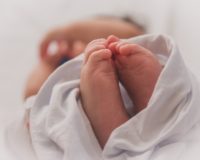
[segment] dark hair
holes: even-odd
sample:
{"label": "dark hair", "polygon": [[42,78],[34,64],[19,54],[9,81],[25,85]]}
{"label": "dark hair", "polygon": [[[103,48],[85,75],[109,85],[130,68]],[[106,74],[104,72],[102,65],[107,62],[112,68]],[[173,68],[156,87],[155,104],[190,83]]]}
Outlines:
{"label": "dark hair", "polygon": [[106,19],[118,19],[123,20],[123,21],[135,26],[141,30],[141,31],[145,33],[146,31],[146,30],[145,26],[142,25],[135,21],[134,19],[127,15],[123,16],[119,17],[121,16],[106,15],[99,15],[95,16],[95,18]]}
{"label": "dark hair", "polygon": [[141,30],[144,32],[146,32],[146,28],[140,24],[138,23],[134,20],[132,20],[134,19],[129,17],[131,16],[124,16],[119,19],[125,20],[124,21],[136,26]]}

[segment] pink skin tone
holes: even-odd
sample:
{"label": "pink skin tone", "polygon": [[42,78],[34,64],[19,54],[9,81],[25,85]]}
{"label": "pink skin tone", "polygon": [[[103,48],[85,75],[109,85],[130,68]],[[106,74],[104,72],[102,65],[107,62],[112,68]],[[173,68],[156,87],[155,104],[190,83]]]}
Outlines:
{"label": "pink skin tone", "polygon": [[104,146],[111,132],[117,127],[128,120],[129,118],[124,107],[120,93],[119,89],[118,80],[113,60],[112,59],[112,54],[110,50],[105,48],[112,42],[112,39],[104,40],[106,39],[100,39],[92,41],[86,48],[85,53],[85,59],[84,64],[82,68],[81,75],[81,80],[80,87],[83,105],[86,113],[92,125],[94,131],[102,147]]}
{"label": "pink skin tone", "polygon": [[[120,79],[121,82],[127,90],[132,100],[136,107],[135,113],[137,113],[144,109],[147,105],[152,93],[157,80],[162,69],[161,65],[159,63],[153,54],[148,50],[138,45],[121,42],[118,38],[110,35],[107,39],[100,39],[92,41],[85,49],[85,59],[81,74],[81,80],[80,87],[82,99],[83,106],[86,113],[90,121],[97,138],[102,148],[103,148],[113,130],[118,127],[122,124],[126,122],[130,118],[127,113],[124,107],[120,93],[118,83]],[[113,61],[113,55],[115,58]]]}
{"label": "pink skin tone", "polygon": [[153,53],[145,48],[136,44],[132,44],[125,42],[120,42],[120,40],[116,37],[112,37],[115,38],[115,42],[110,45],[109,48],[114,54],[115,52],[115,63],[118,73],[119,78],[121,82],[125,88],[128,92],[135,106],[135,113],[137,113],[144,109],[147,105],[150,98],[153,92],[155,85],[160,74],[162,70],[162,66],[161,65]]}

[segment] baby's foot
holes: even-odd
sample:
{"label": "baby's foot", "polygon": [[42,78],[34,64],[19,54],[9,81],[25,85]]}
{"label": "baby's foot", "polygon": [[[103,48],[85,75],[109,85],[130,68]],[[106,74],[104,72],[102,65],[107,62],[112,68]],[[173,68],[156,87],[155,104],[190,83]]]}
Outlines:
{"label": "baby's foot", "polygon": [[118,73],[120,80],[128,92],[131,99],[136,107],[135,113],[136,112],[137,113],[144,109],[146,107],[153,92],[155,85],[160,74],[162,69],[162,67],[152,52],[136,44],[132,44],[121,42],[118,41],[110,45],[109,48],[115,52],[116,52],[116,66],[118,70]]}
{"label": "baby's foot", "polygon": [[120,125],[125,122],[128,118],[127,114],[124,108],[122,100],[119,89],[118,82],[116,75],[114,64],[111,51],[106,48],[108,42],[104,39],[99,39],[91,42],[87,47],[85,51],[85,59],[83,67],[82,66],[80,87],[82,100],[84,109],[90,121],[101,146],[103,147],[112,131],[113,130]]}

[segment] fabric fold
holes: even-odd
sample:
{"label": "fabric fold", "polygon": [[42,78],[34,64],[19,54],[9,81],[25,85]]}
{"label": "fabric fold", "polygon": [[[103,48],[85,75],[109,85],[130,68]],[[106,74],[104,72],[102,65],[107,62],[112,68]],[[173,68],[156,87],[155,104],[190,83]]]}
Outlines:
{"label": "fabric fold", "polygon": [[[116,129],[112,134],[104,150],[104,157],[107,159],[112,159],[112,157],[117,157],[119,153],[124,152],[124,154],[133,153],[132,156],[134,159],[135,155],[141,155],[143,158],[143,154],[149,151],[156,150],[158,145],[159,144],[170,139],[170,138],[178,136],[179,138],[183,136],[199,121],[200,116],[200,110],[198,106],[200,102],[198,96],[199,98],[199,83],[194,76],[188,69],[185,65],[177,47],[172,40],[165,36],[159,36],[152,39],[154,40],[149,43],[148,38],[141,42],[139,41],[140,45],[151,50],[154,53],[159,53],[169,55],[168,59],[156,85],[155,89],[146,109],[141,112],[130,120],[125,124]],[[151,47],[151,42],[153,44]],[[191,116],[193,117],[191,120]]]}
{"label": "fabric fold", "polygon": [[[173,41],[169,37],[162,35],[146,35],[127,40],[130,42],[138,44],[150,50],[157,56],[159,60],[164,66],[163,70],[159,78],[151,98],[146,109],[134,116],[128,121],[113,131],[104,149],[101,149],[95,136],[89,121],[82,108],[81,104],[79,91],[80,73],[83,57],[82,55],[68,62],[56,70],[45,83],[39,92],[31,109],[30,116],[30,129],[32,144],[38,159],[45,160],[64,159],[77,160],[81,159],[90,160],[137,160],[158,159],[163,156],[159,153],[171,157],[168,153],[172,152],[168,146],[178,146],[177,153],[173,158],[177,158],[180,154],[184,152],[185,146],[184,138],[199,121],[200,115],[199,82],[197,78],[191,72],[186,66],[179,52],[178,48]],[[122,85],[120,88],[127,110],[131,110],[132,104]],[[161,152],[165,146],[165,153]]]}

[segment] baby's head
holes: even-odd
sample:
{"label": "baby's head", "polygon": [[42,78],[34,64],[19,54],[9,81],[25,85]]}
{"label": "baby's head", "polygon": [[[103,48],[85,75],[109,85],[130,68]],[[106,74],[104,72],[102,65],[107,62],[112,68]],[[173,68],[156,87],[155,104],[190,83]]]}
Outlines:
{"label": "baby's head", "polygon": [[77,45],[73,48],[76,50],[80,53],[81,49],[80,48],[84,49],[87,44],[91,41],[95,39],[103,38],[107,38],[110,35],[114,35],[118,37],[123,39],[133,37],[144,34],[145,33],[145,29],[144,28],[129,17],[125,16],[125,17],[105,16],[97,16],[90,19],[74,22],[71,26],[73,33],[74,40],[78,42],[79,43],[73,43]]}
{"label": "baby's head", "polygon": [[[104,16],[97,16],[94,18],[94,22],[97,21],[95,22],[99,21],[99,23],[102,23],[102,27],[104,24],[106,27],[107,32],[109,35],[109,32],[116,36],[120,38],[127,38],[134,37],[140,35],[145,34],[146,30],[145,31],[145,27],[138,23],[132,18],[129,16],[121,16],[123,17],[111,16],[108,15]],[[102,28],[104,28],[103,26]]]}

